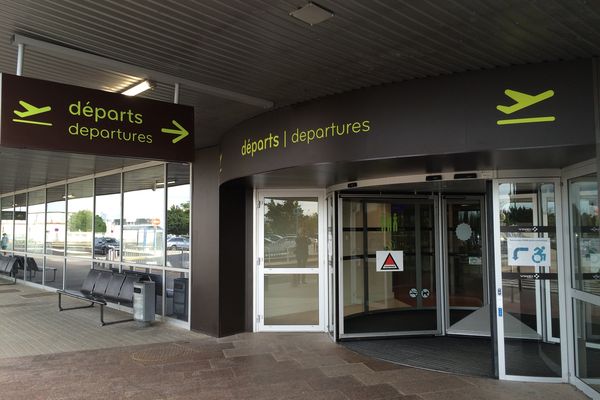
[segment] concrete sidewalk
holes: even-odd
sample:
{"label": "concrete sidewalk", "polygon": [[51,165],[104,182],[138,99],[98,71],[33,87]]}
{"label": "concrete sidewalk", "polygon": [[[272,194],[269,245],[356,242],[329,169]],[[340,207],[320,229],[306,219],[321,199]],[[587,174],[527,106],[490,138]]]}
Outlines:
{"label": "concrete sidewalk", "polygon": [[456,399],[548,400],[587,399],[570,385],[505,382],[489,379],[460,376],[405,367],[360,355],[334,343],[324,334],[288,333],[248,333],[217,339],[161,324],[145,329],[130,323],[97,328],[98,310],[86,309],[59,313],[56,307],[56,295],[48,296],[41,291],[20,285],[1,287],[0,295],[0,399],[78,399],[95,398],[118,399],[308,399],[312,400],[361,399],[413,399],[417,400]]}

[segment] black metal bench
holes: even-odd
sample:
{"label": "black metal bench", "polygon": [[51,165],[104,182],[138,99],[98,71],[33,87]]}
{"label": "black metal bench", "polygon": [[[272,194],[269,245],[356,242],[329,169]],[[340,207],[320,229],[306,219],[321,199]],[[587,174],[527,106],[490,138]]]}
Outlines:
{"label": "black metal bench", "polygon": [[[104,321],[104,307],[109,302],[129,306],[133,305],[134,282],[139,280],[138,276],[123,274],[106,270],[102,270],[90,269],[90,270],[83,283],[80,291],[66,290],[58,290],[58,303],[59,311],[87,308],[93,307],[96,304],[100,306],[100,316],[101,326],[125,322],[133,321],[133,318],[107,322]],[[86,301],[90,303],[89,305],[66,308],[62,306],[62,295],[64,295]]]}
{"label": "black metal bench", "polygon": [[[17,264],[17,269],[23,269],[27,271],[28,281],[32,281],[35,276],[36,276],[37,272],[42,272],[42,269],[38,267],[37,263],[33,257],[27,257],[25,262],[23,256],[15,256],[19,261]],[[57,268],[46,266],[44,268],[46,272],[50,271],[53,273],[52,280],[45,280],[46,283],[55,282],[57,272]]]}
{"label": "black metal bench", "polygon": [[9,256],[0,255],[0,274],[11,276],[13,277],[13,281],[8,283],[0,283],[0,285],[12,285],[16,284],[17,276],[16,278],[17,272],[17,261],[18,261],[15,257]]}

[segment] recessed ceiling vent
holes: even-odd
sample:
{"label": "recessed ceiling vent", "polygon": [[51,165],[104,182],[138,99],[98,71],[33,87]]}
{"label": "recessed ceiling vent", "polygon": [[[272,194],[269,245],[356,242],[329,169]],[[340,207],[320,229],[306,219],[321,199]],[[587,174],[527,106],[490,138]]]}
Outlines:
{"label": "recessed ceiling vent", "polygon": [[318,24],[327,20],[333,17],[334,13],[314,3],[310,2],[304,6],[288,14],[312,26]]}

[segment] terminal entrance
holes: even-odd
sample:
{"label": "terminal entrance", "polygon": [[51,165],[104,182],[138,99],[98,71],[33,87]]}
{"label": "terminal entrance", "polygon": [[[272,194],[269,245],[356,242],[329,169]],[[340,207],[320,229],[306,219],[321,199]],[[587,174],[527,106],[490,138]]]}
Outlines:
{"label": "terminal entrance", "polygon": [[[341,242],[342,265],[340,269],[343,306],[343,335],[353,337],[361,336],[440,335],[446,334],[490,336],[487,262],[484,254],[485,240],[485,216],[483,195],[455,195],[438,193],[426,196],[414,195],[410,196],[389,194],[384,196],[356,195],[342,195]],[[403,271],[377,269],[377,252],[402,251]]]}
{"label": "terminal entrance", "polygon": [[[518,180],[497,180],[491,185],[482,180],[398,184],[338,192],[337,213],[338,231],[337,305],[338,337],[355,350],[409,365],[469,374],[494,376],[495,360],[500,359],[506,375],[549,377],[561,376],[561,356],[557,266],[560,261],[556,248],[555,229],[558,212],[554,181],[532,183]],[[381,268],[381,254],[395,254],[399,270]],[[500,315],[502,337],[498,340],[496,306],[491,301],[496,295],[501,298]],[[538,256],[522,252],[528,242],[547,249]],[[547,260],[536,265],[526,258],[541,258],[544,254]]]}

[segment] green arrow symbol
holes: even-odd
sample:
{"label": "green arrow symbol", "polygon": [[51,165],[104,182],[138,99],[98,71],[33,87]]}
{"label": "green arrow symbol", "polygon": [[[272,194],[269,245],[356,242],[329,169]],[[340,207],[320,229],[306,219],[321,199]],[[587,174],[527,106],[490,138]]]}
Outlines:
{"label": "green arrow symbol", "polygon": [[179,124],[176,120],[172,120],[173,125],[179,129],[162,128],[160,132],[167,133],[180,135],[171,141],[175,144],[189,135],[189,132]]}

